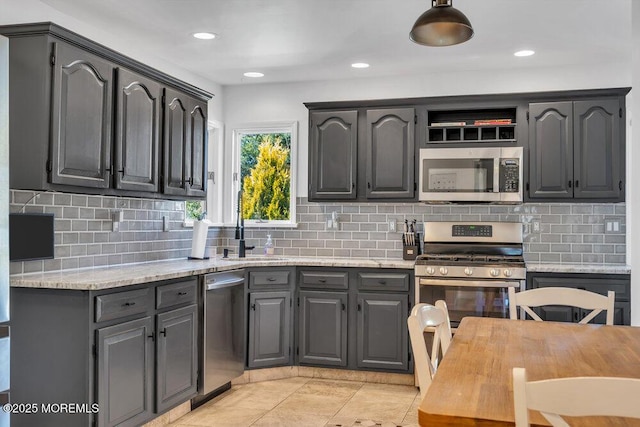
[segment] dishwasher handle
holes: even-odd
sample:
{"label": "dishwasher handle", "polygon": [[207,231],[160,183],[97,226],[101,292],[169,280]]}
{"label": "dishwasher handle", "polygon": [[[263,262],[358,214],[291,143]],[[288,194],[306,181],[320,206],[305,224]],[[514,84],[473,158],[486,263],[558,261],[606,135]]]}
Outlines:
{"label": "dishwasher handle", "polygon": [[244,278],[237,278],[235,279],[225,280],[217,282],[211,283],[206,283],[206,289],[207,291],[226,288],[244,284]]}

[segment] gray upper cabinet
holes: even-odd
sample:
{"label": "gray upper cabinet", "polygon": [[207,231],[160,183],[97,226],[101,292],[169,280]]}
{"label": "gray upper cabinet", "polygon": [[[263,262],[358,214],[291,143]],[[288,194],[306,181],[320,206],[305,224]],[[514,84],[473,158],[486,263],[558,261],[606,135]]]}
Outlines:
{"label": "gray upper cabinet", "polygon": [[164,143],[164,194],[205,197],[206,169],[206,145],[207,135],[206,104],[199,102],[192,97],[182,92],[167,88],[165,92]]}
{"label": "gray upper cabinet", "polygon": [[299,291],[299,315],[298,319],[299,325],[299,364],[307,364],[333,366],[339,366],[343,367],[347,365],[347,304],[348,300],[346,292],[305,291]]}
{"label": "gray upper cabinet", "polygon": [[367,110],[366,115],[367,136],[365,145],[366,159],[366,195],[367,199],[381,199],[414,198],[414,163],[415,141],[414,137],[415,115],[413,107],[403,109],[391,109]]}
{"label": "gray upper cabinet", "polygon": [[[0,26],[0,33],[10,38],[9,72],[10,149],[10,187],[14,189],[47,190],[93,194],[180,199],[205,197],[206,177],[207,101],[212,95],[51,23]],[[172,103],[168,98],[163,106],[163,88],[180,98],[181,104]],[[163,119],[168,120],[169,129],[163,129]],[[167,143],[162,139],[168,135],[172,138]]]}
{"label": "gray upper cabinet", "polygon": [[55,63],[53,69],[52,98],[51,183],[87,187],[106,188],[110,187],[112,108],[112,99],[114,67],[108,62],[75,47],[62,43],[53,43],[53,55]]}
{"label": "gray upper cabinet", "polygon": [[309,159],[309,200],[331,200],[356,199],[356,193],[358,121],[358,113],[354,110],[349,111],[317,112],[310,112]]}
{"label": "gray upper cabinet", "polygon": [[162,93],[161,85],[153,80],[121,68],[118,73],[116,120],[117,125],[115,139],[115,187],[120,189],[159,192],[159,162],[160,158]]}
{"label": "gray upper cabinet", "polygon": [[563,199],[623,201],[624,157],[624,132],[621,128],[623,112],[619,99],[610,98],[593,100],[535,103],[529,104],[529,198],[554,200]]}

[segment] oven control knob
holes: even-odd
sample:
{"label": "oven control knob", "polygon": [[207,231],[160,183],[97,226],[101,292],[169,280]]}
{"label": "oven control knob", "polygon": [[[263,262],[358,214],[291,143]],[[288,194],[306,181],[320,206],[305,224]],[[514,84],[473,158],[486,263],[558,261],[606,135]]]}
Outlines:
{"label": "oven control knob", "polygon": [[448,273],[448,269],[445,267],[441,267],[439,270],[440,274],[443,275],[447,275]]}
{"label": "oven control knob", "polygon": [[509,269],[505,269],[504,272],[503,271],[505,277],[511,277],[512,275],[512,271]]}
{"label": "oven control knob", "polygon": [[491,269],[490,271],[490,275],[493,277],[497,277],[500,273],[500,270],[496,269]]}
{"label": "oven control knob", "polygon": [[435,268],[433,267],[427,267],[426,269],[426,273],[429,275],[433,275],[435,272]]}
{"label": "oven control knob", "polygon": [[464,269],[464,274],[468,276],[471,276],[473,273],[473,269],[468,267]]}

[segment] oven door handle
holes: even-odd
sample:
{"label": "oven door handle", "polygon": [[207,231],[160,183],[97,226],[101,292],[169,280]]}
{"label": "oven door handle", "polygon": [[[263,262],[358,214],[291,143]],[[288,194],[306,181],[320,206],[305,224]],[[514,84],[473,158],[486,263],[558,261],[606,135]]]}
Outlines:
{"label": "oven door handle", "polygon": [[454,279],[443,279],[419,278],[419,286],[445,286],[468,287],[489,287],[494,288],[515,287],[520,288],[522,283],[518,280],[510,281],[488,280],[472,280],[462,279],[458,280]]}

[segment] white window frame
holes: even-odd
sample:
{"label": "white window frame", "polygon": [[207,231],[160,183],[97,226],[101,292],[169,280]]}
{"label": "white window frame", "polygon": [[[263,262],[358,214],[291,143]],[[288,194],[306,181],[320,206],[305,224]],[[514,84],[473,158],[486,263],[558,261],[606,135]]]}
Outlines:
{"label": "white window frame", "polygon": [[[205,205],[206,217],[210,226],[223,226],[223,216],[224,212],[223,205],[223,173],[222,173],[224,162],[223,153],[224,155],[224,126],[222,122],[214,120],[208,120],[207,150],[207,169],[208,173]],[[186,201],[185,204],[185,214],[184,227],[193,227],[193,220],[186,217]]]}
{"label": "white window frame", "polygon": [[231,189],[229,196],[230,203],[227,212],[233,223],[226,224],[230,226],[235,226],[237,211],[237,195],[240,188],[240,144],[241,136],[245,134],[268,133],[291,133],[290,161],[290,218],[288,221],[282,220],[253,220],[245,219],[245,227],[250,228],[257,228],[261,227],[274,228],[296,228],[297,224],[296,220],[297,172],[298,121],[290,121],[288,122],[278,122],[256,123],[245,124],[234,126],[232,134],[232,142],[233,150],[232,185],[228,187]]}

